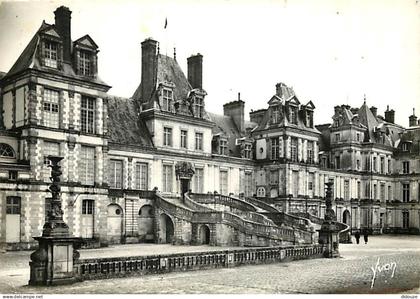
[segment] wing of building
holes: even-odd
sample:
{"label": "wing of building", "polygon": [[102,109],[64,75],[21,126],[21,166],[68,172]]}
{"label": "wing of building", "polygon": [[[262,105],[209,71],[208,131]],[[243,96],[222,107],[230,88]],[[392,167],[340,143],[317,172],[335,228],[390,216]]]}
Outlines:
{"label": "wing of building", "polygon": [[[0,203],[0,243],[10,249],[29,248],[36,245],[32,237],[40,235],[48,209],[47,190],[50,180],[49,155],[63,156],[62,195],[64,217],[73,235],[84,238],[92,246],[124,242],[172,242],[186,244],[198,243],[207,226],[214,236],[209,242],[216,245],[245,244],[234,237],[243,229],[214,218],[205,221],[204,214],[207,195],[216,201],[214,193],[224,195],[245,210],[251,209],[245,198],[259,205],[268,204],[281,213],[308,218],[323,218],[325,211],[324,182],[334,180],[334,206],[338,221],[349,225],[353,230],[367,228],[375,232],[419,233],[420,171],[420,127],[413,111],[408,129],[394,123],[394,111],[387,109],[384,118],[377,114],[377,109],[364,103],[358,109],[343,105],[334,107],[333,124],[314,125],[315,104],[298,98],[294,90],[283,83],[275,85],[275,93],[268,101],[268,108],[250,112],[250,121],[245,120],[244,110],[245,102],[238,94],[238,99],[225,104],[223,116],[208,112],[203,77],[203,56],[199,54],[189,57],[187,75],[183,71],[175,58],[160,53],[158,41],[146,38],[141,45],[141,82],[130,99],[109,95],[110,86],[98,77],[98,46],[88,34],[74,41],[71,37],[71,11],[64,6],[55,10],[55,25],[43,22],[8,73],[0,73]],[[180,200],[187,191],[192,191],[203,206]],[[261,242],[275,242],[264,236],[257,236]],[[255,221],[257,216],[238,213]],[[264,218],[261,223],[275,225]]]}

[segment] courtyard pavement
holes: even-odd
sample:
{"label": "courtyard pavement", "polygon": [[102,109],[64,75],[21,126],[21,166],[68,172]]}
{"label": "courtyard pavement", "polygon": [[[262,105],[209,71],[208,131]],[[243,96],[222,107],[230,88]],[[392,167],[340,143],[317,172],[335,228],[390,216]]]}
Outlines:
{"label": "courtyard pavement", "polygon": [[[139,277],[86,281],[66,286],[48,287],[33,287],[27,286],[29,278],[29,256],[31,252],[9,252],[0,254],[0,293],[5,294],[15,293],[24,294],[132,294],[271,294],[279,293],[298,294],[312,294],[333,293],[337,294],[384,293],[420,293],[420,236],[390,236],[370,236],[368,244],[340,244],[341,257],[336,259],[315,259],[265,265],[245,266],[233,268],[151,275]],[[133,255],[147,255],[161,253],[194,252],[208,250],[219,250],[228,248],[204,246],[181,246],[142,244],[124,245],[98,249],[81,250],[81,258]],[[373,285],[372,280],[374,273],[372,269],[377,273]]]}

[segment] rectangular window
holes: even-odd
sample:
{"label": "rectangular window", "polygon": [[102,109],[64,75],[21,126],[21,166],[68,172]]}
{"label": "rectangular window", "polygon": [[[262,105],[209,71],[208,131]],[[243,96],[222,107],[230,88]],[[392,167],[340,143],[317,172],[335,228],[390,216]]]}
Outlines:
{"label": "rectangular window", "polygon": [[278,137],[276,138],[271,138],[271,160],[278,160],[279,158],[279,139]]}
{"label": "rectangular window", "polygon": [[297,124],[297,113],[296,108],[292,107],[290,109],[290,122],[293,124]]}
{"label": "rectangular window", "polygon": [[373,157],[373,169],[372,167],[373,171],[373,172],[377,172],[377,158],[375,157]]}
{"label": "rectangular window", "polygon": [[43,98],[43,125],[48,127],[57,128],[59,127],[59,92],[54,90],[46,89],[44,89]]}
{"label": "rectangular window", "polygon": [[369,198],[370,200],[370,183],[368,182],[366,182],[365,189],[365,198]]}
{"label": "rectangular window", "polygon": [[309,173],[308,180],[308,189],[309,191],[313,191],[314,189],[314,179],[315,181],[314,177],[315,177],[314,173]]}
{"label": "rectangular window", "polygon": [[360,141],[360,133],[356,133],[356,139],[359,143]]}
{"label": "rectangular window", "polygon": [[271,170],[270,173],[270,184],[273,185],[278,185],[279,181],[279,171],[277,170]]}
{"label": "rectangular window", "polygon": [[81,131],[85,133],[95,133],[95,99],[93,98],[83,96],[82,98],[81,109]]}
{"label": "rectangular window", "polygon": [[57,52],[58,54],[58,47],[57,43],[49,41],[45,41],[44,44],[44,65],[48,67],[57,68],[57,63],[58,57]]}
{"label": "rectangular window", "polygon": [[50,182],[51,170],[51,168],[47,166],[50,165],[50,161],[47,157],[50,155],[55,156],[59,156],[59,143],[51,142],[44,141],[43,154],[43,171],[44,181]]}
{"label": "rectangular window", "polygon": [[249,159],[253,158],[251,157],[252,149],[252,145],[250,144],[245,144],[243,154],[243,158]]}
{"label": "rectangular window", "polygon": [[109,163],[109,184],[111,188],[114,188],[119,189],[123,188],[122,182],[123,172],[123,161],[119,160],[110,160]]}
{"label": "rectangular window", "polygon": [[79,63],[78,67],[79,75],[88,76],[92,75],[91,74],[92,55],[91,54],[89,51],[81,50],[80,49]]}
{"label": "rectangular window", "polygon": [[20,214],[21,210],[21,201],[20,197],[10,196],[8,196],[6,200],[6,214]]}
{"label": "rectangular window", "polygon": [[252,173],[248,172],[246,172],[245,175],[245,196],[248,197],[252,196]]}
{"label": "rectangular window", "polygon": [[409,187],[411,186],[407,183],[406,183],[402,185],[403,189],[403,202],[409,202],[410,200],[410,192]]}
{"label": "rectangular window", "polygon": [[377,185],[375,183],[373,186],[373,191],[374,195],[373,193],[373,199],[378,199],[377,195],[378,195],[377,189]]}
{"label": "rectangular window", "polygon": [[392,191],[391,186],[388,186],[388,200],[390,200],[391,202],[392,198]]}
{"label": "rectangular window", "polygon": [[172,146],[172,128],[164,127],[164,134],[163,138],[164,136],[163,145],[166,146]]}
{"label": "rectangular window", "polygon": [[79,168],[79,179],[82,184],[87,185],[94,185],[95,171],[95,148],[91,147],[82,146],[81,149],[79,165],[78,170]]}
{"label": "rectangular window", "polygon": [[349,186],[349,182],[350,181],[346,180],[344,182],[344,198],[345,200],[349,200],[350,198]]}
{"label": "rectangular window", "polygon": [[220,182],[219,180],[220,188],[220,193],[226,195],[228,194],[228,172],[226,171],[222,171],[221,169],[220,174]]}
{"label": "rectangular window", "polygon": [[94,214],[94,208],[95,202],[94,200],[86,199],[82,201],[82,214],[85,215],[90,215]]}
{"label": "rectangular window", "polygon": [[380,173],[383,174],[384,174],[385,170],[385,159],[386,158],[382,157],[380,159]]}
{"label": "rectangular window", "polygon": [[201,168],[197,168],[195,169],[194,180],[194,192],[197,193],[203,193],[204,191],[204,185],[203,181],[204,177],[204,170]]}
{"label": "rectangular window", "polygon": [[296,162],[297,162],[298,158],[298,154],[297,156],[298,150],[298,142],[296,138],[292,138],[291,141],[291,145],[290,149],[291,151],[290,158],[291,156],[291,161]]}
{"label": "rectangular window", "polygon": [[182,148],[186,148],[188,147],[187,138],[188,132],[185,130],[181,130],[181,134],[180,147]]}
{"label": "rectangular window", "polygon": [[194,116],[199,118],[203,118],[204,114],[204,102],[203,98],[195,96],[194,101]]}
{"label": "rectangular window", "polygon": [[402,212],[403,228],[407,229],[408,227],[409,229],[409,213],[408,211],[404,211]]}
{"label": "rectangular window", "polygon": [[219,141],[219,154],[222,155],[226,155],[228,154],[227,141],[228,140],[224,140],[222,139],[220,140]]}
{"label": "rectangular window", "polygon": [[143,190],[148,190],[148,164],[146,163],[142,163],[138,162],[135,166],[135,183],[136,189]]}
{"label": "rectangular window", "polygon": [[358,158],[356,161],[356,170],[360,170],[360,161]]}
{"label": "rectangular window", "polygon": [[335,135],[335,140],[336,142],[340,141],[340,135],[341,134],[337,133]]}
{"label": "rectangular window", "polygon": [[173,94],[172,90],[167,89],[163,89],[162,105],[162,109],[165,111],[171,111],[171,106],[173,95]]}
{"label": "rectangular window", "polygon": [[198,150],[203,150],[203,133],[196,133],[195,136],[195,149]]}
{"label": "rectangular window", "polygon": [[277,106],[273,106],[272,109],[272,123],[274,124],[279,123],[280,119],[279,107]]}
{"label": "rectangular window", "polygon": [[341,163],[340,163],[341,161],[340,156],[336,156],[335,159],[335,167],[336,169],[340,169],[341,167]]}
{"label": "rectangular window", "polygon": [[307,162],[311,164],[314,163],[314,143],[310,141],[308,141],[307,144]]}
{"label": "rectangular window", "polygon": [[357,198],[360,199],[361,197],[361,183],[359,180],[357,183]]}
{"label": "rectangular window", "polygon": [[385,201],[386,197],[385,199],[385,184],[381,183],[380,186],[380,197],[381,201]]}
{"label": "rectangular window", "polygon": [[172,188],[173,174],[172,175],[173,170],[173,166],[171,165],[163,165],[163,182],[162,186],[163,192],[172,192]]}
{"label": "rectangular window", "polygon": [[409,174],[409,161],[404,161],[402,162],[403,168],[403,174]]}

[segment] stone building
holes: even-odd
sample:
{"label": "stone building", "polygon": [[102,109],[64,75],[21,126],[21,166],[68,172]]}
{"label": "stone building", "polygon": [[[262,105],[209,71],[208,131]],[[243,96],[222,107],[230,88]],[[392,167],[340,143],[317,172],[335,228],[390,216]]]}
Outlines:
{"label": "stone building", "polygon": [[71,37],[71,11],[64,6],[55,10],[55,24],[42,24],[8,73],[0,75],[0,180],[0,243],[10,249],[29,248],[36,244],[32,237],[40,235],[48,208],[47,193],[49,178],[48,155],[63,155],[62,197],[64,218],[73,235],[84,238],[87,245],[98,246],[113,243],[143,242],[226,245],[267,245],[313,239],[309,219],[322,218],[325,210],[324,182],[334,180],[335,204],[338,221],[348,224],[352,229],[369,228],[377,232],[419,233],[420,173],[419,155],[420,127],[413,112],[408,130],[394,123],[394,111],[387,109],[384,117],[377,115],[377,109],[363,104],[359,109],[343,105],[334,107],[333,124],[314,125],[315,104],[311,102],[302,105],[294,91],[282,83],[277,84],[275,93],[268,103],[268,108],[251,112],[249,121],[245,120],[244,109],[245,102],[240,98],[224,105],[224,115],[208,113],[206,107],[206,91],[203,82],[203,56],[199,54],[189,57],[186,77],[175,58],[160,54],[157,40],[146,39],[142,42],[141,82],[130,99],[108,95],[109,86],[98,77],[98,46],[88,34],[74,41]]}

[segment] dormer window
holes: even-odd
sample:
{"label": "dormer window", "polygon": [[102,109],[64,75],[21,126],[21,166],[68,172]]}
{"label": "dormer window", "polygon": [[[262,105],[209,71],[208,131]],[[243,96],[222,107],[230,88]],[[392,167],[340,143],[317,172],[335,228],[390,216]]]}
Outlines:
{"label": "dormer window", "polygon": [[297,124],[297,113],[296,108],[292,107],[290,109],[290,122],[293,124]]}
{"label": "dormer window", "polygon": [[228,153],[228,151],[227,140],[223,139],[220,139],[219,144],[219,154],[222,155],[227,155]]}
{"label": "dormer window", "polygon": [[44,44],[44,65],[48,67],[55,68],[57,68],[58,64],[57,62],[58,60],[58,44],[55,42],[49,41],[45,41]]}
{"label": "dormer window", "polygon": [[171,105],[173,98],[173,94],[172,90],[165,88],[164,90],[163,88],[162,105],[162,110],[167,111],[171,111]]}
{"label": "dormer window", "polygon": [[310,128],[313,128],[313,113],[311,111],[307,111],[306,114],[306,126]]}
{"label": "dormer window", "polygon": [[402,151],[408,151],[408,144],[407,143],[403,143],[402,146]]}
{"label": "dormer window", "polygon": [[280,115],[279,108],[278,106],[274,106],[273,108],[272,106],[272,123],[275,124],[280,122]]}
{"label": "dormer window", "polygon": [[80,50],[79,62],[78,67],[79,75],[87,76],[91,76],[92,74],[92,56],[90,52],[85,50]]}
{"label": "dormer window", "polygon": [[204,102],[203,98],[196,96],[194,98],[194,104],[193,102],[194,108],[194,116],[199,118],[203,118],[204,114]]}
{"label": "dormer window", "polygon": [[243,158],[247,159],[251,159],[252,149],[252,145],[247,143],[247,144],[244,145],[243,156]]}

